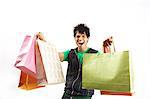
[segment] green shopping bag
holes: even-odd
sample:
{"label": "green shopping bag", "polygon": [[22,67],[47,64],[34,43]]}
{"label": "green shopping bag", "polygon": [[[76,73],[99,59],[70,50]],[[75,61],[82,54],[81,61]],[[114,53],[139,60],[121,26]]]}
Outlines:
{"label": "green shopping bag", "polygon": [[129,51],[125,51],[121,52],[108,53],[100,54],[84,54],[83,60],[82,73],[82,87],[88,89],[95,89],[116,92],[132,92],[133,90],[133,85],[132,70],[130,62]]}

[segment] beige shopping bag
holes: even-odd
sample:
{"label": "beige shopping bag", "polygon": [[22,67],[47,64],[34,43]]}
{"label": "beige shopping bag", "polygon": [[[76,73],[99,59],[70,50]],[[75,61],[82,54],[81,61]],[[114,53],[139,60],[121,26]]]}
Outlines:
{"label": "beige shopping bag", "polygon": [[42,58],[42,59],[44,66],[46,76],[48,84],[53,84],[62,83],[64,82],[64,78],[62,69],[60,61],[57,50],[56,49],[51,43],[42,41],[38,39],[38,43],[40,51]]}

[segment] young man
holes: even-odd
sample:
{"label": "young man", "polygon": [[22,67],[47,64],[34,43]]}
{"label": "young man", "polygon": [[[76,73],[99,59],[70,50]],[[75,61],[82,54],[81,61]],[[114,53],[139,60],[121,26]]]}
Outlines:
{"label": "young man", "polygon": [[[66,79],[64,94],[63,93],[62,99],[91,99],[92,95],[94,94],[94,90],[84,89],[82,87],[82,69],[83,57],[84,53],[97,53],[98,51],[94,49],[88,47],[87,45],[90,35],[90,29],[84,24],[80,24],[75,27],[74,28],[74,37],[77,47],[74,49],[69,50],[62,52],[59,53],[59,55],[61,62],[66,61],[68,61],[68,65]],[[104,43],[103,46],[106,47],[110,45],[111,45],[111,41],[108,39],[103,42]],[[43,40],[43,36],[40,34],[39,33],[39,38]]]}

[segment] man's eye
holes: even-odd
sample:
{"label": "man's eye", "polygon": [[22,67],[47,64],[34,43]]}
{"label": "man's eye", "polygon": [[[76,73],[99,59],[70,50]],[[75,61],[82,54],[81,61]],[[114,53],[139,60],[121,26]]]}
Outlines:
{"label": "man's eye", "polygon": [[80,36],[77,36],[77,38],[80,38]]}
{"label": "man's eye", "polygon": [[81,36],[84,38],[86,36]]}

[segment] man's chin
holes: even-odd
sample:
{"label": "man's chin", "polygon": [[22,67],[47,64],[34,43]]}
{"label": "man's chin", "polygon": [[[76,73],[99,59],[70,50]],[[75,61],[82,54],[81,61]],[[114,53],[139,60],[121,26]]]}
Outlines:
{"label": "man's chin", "polygon": [[82,46],[83,45],[79,45],[77,46],[81,48]]}
{"label": "man's chin", "polygon": [[78,44],[78,46],[83,46],[83,44]]}
{"label": "man's chin", "polygon": [[78,44],[78,47],[82,48],[84,45],[85,44]]}

